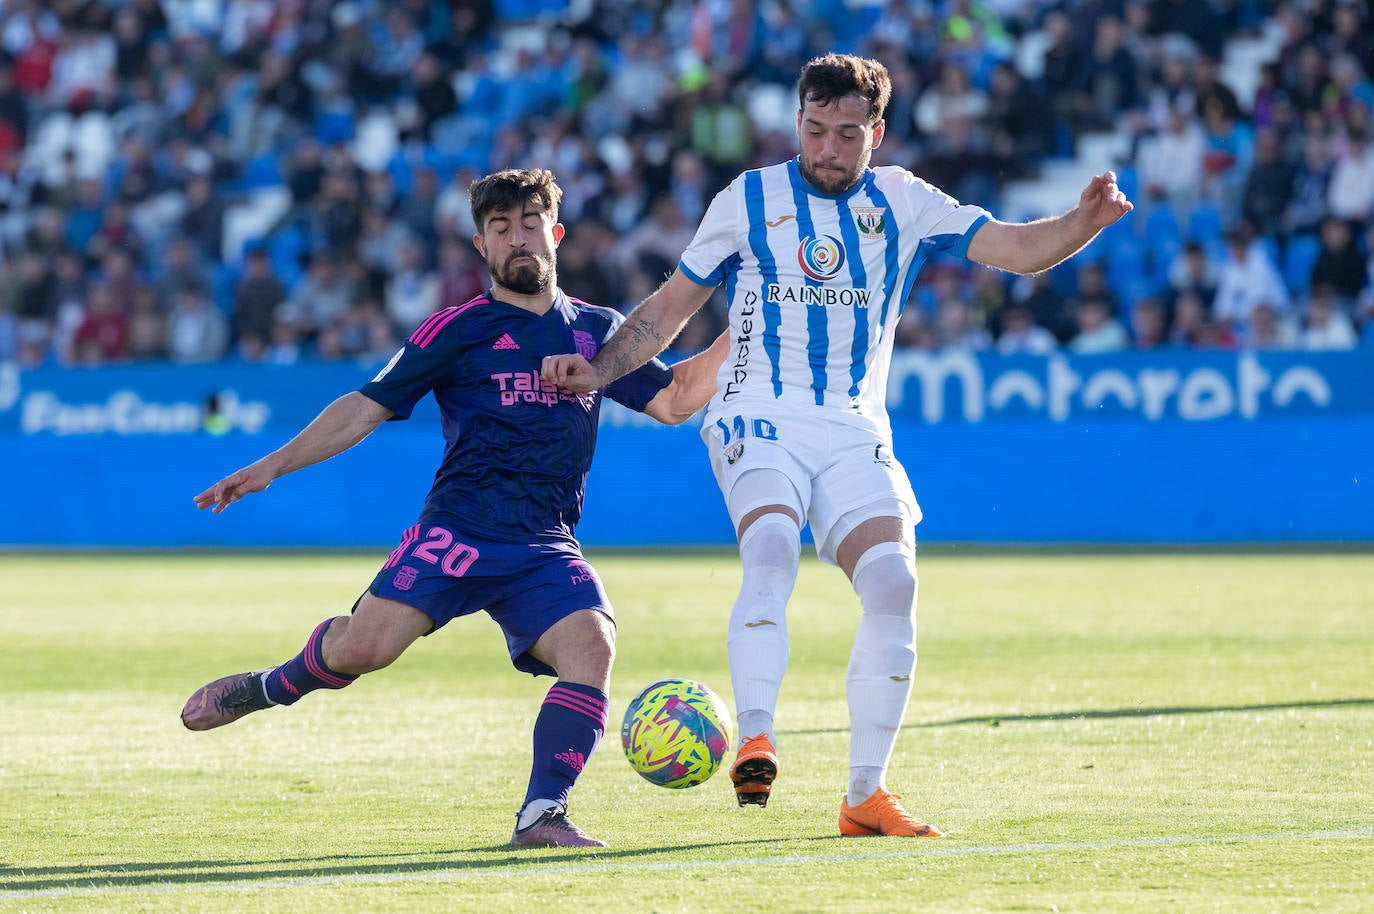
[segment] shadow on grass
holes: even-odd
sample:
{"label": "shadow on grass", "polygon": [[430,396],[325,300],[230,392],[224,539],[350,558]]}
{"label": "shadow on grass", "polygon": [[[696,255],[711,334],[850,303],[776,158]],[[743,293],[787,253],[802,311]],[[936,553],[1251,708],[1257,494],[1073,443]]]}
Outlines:
{"label": "shadow on grass", "polygon": [[[1274,711],[1294,709],[1326,709],[1348,707],[1374,706],[1374,698],[1353,698],[1319,701],[1274,703],[1222,706],[1184,706],[1142,707],[1096,710],[1083,710],[1033,714],[984,715],[914,723],[906,726],[913,728],[929,728],[979,724],[997,726],[1003,723],[1037,722],[1127,718],[1172,715],[1227,713],[1258,711]],[[805,735],[820,734],[848,733],[848,727],[803,730],[784,730],[780,732]]]}
{"label": "shadow on grass", "polygon": [[514,849],[507,844],[394,854],[346,854],[266,860],[197,860],[115,863],[93,866],[18,867],[9,865],[0,866],[0,893],[52,892],[59,889],[84,894],[94,890],[194,883],[209,886],[216,884],[306,880],[355,875],[369,875],[480,872],[525,865],[546,865],[595,859],[611,863],[647,856],[775,843],[764,839],[671,845],[625,850]]}

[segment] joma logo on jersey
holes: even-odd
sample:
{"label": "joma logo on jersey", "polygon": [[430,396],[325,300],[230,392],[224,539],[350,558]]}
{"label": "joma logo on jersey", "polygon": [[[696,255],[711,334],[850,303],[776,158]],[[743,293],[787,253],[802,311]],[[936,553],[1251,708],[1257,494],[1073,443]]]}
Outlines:
{"label": "joma logo on jersey", "polygon": [[836,305],[849,307],[868,308],[871,291],[865,288],[836,289],[826,286],[785,286],[778,283],[769,283],[766,288],[768,298],[774,303],[799,303],[811,306],[823,306]]}
{"label": "joma logo on jersey", "polygon": [[824,282],[836,276],[845,264],[845,251],[841,241],[830,235],[822,235],[817,237],[801,239],[798,250],[798,262],[805,275],[814,280]]}
{"label": "joma logo on jersey", "polygon": [[502,406],[509,406],[521,403],[534,403],[552,406],[562,400],[577,400],[578,396],[568,391],[562,391],[554,384],[543,381],[538,370],[528,372],[507,372],[492,374],[491,379],[497,384]]}
{"label": "joma logo on jersey", "polygon": [[855,207],[853,211],[856,227],[861,239],[878,239],[884,237],[886,233],[886,209],[879,207]]}

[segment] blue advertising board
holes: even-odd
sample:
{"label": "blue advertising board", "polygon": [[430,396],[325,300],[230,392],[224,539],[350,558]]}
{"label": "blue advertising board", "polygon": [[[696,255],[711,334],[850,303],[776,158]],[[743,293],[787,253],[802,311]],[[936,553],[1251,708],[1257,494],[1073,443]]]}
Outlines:
{"label": "blue advertising board", "polygon": [[[1374,359],[1367,350],[1337,353],[1123,353],[1107,356],[1003,357],[962,353],[897,353],[887,381],[896,447],[927,515],[918,532],[924,542],[1059,543],[1133,543],[1374,542]],[[366,382],[378,365],[304,364],[295,366],[141,366],[23,371],[0,364],[0,547],[390,547],[418,511],[442,451],[437,412],[428,398],[407,422],[388,423],[358,448],[275,482],[270,493],[242,501],[218,517],[195,510],[191,497],[218,478],[282,444],[336,397]],[[589,546],[727,544],[734,541],[694,423],[670,429],[608,403],[580,535]]]}

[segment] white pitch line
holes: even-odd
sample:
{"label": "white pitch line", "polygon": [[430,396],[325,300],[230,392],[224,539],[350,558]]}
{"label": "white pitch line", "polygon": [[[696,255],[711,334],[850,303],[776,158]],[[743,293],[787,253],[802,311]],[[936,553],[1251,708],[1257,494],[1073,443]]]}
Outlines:
{"label": "white pitch line", "polygon": [[720,860],[623,862],[593,859],[583,863],[541,864],[537,859],[502,867],[458,865],[450,869],[415,872],[328,875],[269,880],[244,879],[219,881],[161,883],[148,885],[63,886],[31,890],[0,890],[0,901],[58,897],[118,895],[144,895],[213,890],[242,891],[349,884],[379,884],[422,881],[456,881],[471,878],[557,874],[561,875],[621,871],[662,871],[848,862],[869,860],[976,855],[1026,854],[1142,847],[1159,847],[1374,837],[1374,826],[1349,830],[1219,836],[1173,836],[1112,841],[970,846],[930,846],[928,841],[908,850],[829,854],[736,858]]}

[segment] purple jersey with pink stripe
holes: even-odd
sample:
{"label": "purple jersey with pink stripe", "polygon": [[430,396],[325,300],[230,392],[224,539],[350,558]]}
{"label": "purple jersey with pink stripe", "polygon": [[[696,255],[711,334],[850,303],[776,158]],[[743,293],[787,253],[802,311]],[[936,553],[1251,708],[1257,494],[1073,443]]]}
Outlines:
{"label": "purple jersey with pink stripe", "polygon": [[419,521],[453,527],[490,541],[527,544],[573,540],[594,451],[602,393],[639,412],[672,380],[671,370],[656,360],[591,395],[580,396],[543,381],[539,373],[544,356],[576,352],[590,359],[624,319],[618,312],[570,298],[559,290],[549,311],[542,316],[494,298],[490,291],[460,306],[443,309],[423,322],[381,372],[359,392],[407,419],[418,401],[432,390],[441,413],[446,449]]}

